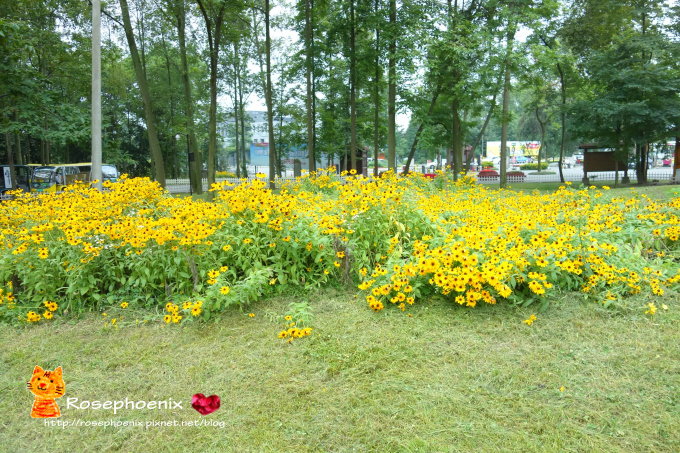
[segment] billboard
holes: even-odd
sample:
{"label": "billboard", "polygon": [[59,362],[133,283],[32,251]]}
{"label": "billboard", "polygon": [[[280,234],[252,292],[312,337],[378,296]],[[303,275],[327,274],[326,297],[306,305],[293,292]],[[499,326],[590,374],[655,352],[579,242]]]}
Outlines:
{"label": "billboard", "polygon": [[[522,156],[533,157],[537,157],[540,149],[540,141],[507,141],[506,145],[508,153],[508,157],[517,157]],[[486,147],[486,158],[500,157],[501,141],[488,141]]]}

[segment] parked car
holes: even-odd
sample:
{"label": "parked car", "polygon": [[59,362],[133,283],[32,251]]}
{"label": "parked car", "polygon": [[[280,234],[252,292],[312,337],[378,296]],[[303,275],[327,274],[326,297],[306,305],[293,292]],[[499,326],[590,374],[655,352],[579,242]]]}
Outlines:
{"label": "parked car", "polygon": [[9,165],[2,165],[0,168],[2,172],[2,179],[0,179],[0,195],[2,198],[6,198],[6,192],[12,191],[17,189],[21,189],[28,192],[31,190],[31,179],[32,167],[27,165],[15,165],[16,187],[12,186],[11,170]]}
{"label": "parked car", "polygon": [[[31,191],[36,192],[60,192],[68,185],[73,184],[77,181],[84,182],[91,182],[91,163],[80,163],[78,164],[58,164],[36,167],[33,172],[32,178],[33,184]],[[118,179],[119,175],[117,168],[113,165],[106,164],[102,164],[102,180],[114,182]]]}

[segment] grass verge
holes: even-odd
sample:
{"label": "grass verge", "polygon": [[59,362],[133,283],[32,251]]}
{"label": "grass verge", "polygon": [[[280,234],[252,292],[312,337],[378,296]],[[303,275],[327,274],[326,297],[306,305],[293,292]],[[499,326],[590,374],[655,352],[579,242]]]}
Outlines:
{"label": "grass verge", "polygon": [[[157,324],[118,328],[107,327],[93,315],[80,320],[0,330],[0,375],[1,451],[282,451],[474,451],[622,451],[679,451],[680,387],[680,308],[670,296],[655,303],[670,306],[653,316],[644,315],[645,299],[630,299],[617,308],[605,309],[570,295],[559,299],[529,327],[521,322],[533,312],[504,305],[464,309],[438,299],[415,306],[407,313],[392,309],[373,314],[351,294],[329,290],[313,296],[314,334],[289,344],[275,337],[281,326],[277,320],[293,298],[279,298],[254,305],[255,318],[232,309],[215,322],[181,328]],[[224,423],[224,427],[51,427],[29,417],[33,397],[24,387],[36,363],[48,369],[63,366],[67,395],[59,400],[63,421],[189,421],[198,419]],[[82,400],[183,400],[183,410],[89,410],[67,409],[66,397]],[[189,406],[191,395],[198,392],[222,396],[222,409],[203,418]]]}

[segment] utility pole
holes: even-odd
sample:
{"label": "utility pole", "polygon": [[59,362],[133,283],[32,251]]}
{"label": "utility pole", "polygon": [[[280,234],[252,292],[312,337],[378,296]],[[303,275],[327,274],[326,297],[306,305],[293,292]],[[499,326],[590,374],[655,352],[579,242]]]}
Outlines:
{"label": "utility pole", "polygon": [[92,90],[91,135],[92,141],[91,150],[92,154],[91,159],[92,166],[91,171],[91,179],[97,181],[96,188],[102,190],[102,144],[101,121],[101,18],[100,13],[101,9],[100,0],[92,0]]}

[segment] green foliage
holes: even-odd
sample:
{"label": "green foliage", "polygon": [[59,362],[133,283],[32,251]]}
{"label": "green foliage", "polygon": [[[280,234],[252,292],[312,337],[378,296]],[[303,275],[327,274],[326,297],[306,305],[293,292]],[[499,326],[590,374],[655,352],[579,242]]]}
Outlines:
{"label": "green foliage", "polygon": [[538,167],[538,163],[537,162],[535,163],[528,163],[520,165],[521,170],[543,170],[548,168],[548,163],[542,162],[540,168]]}

